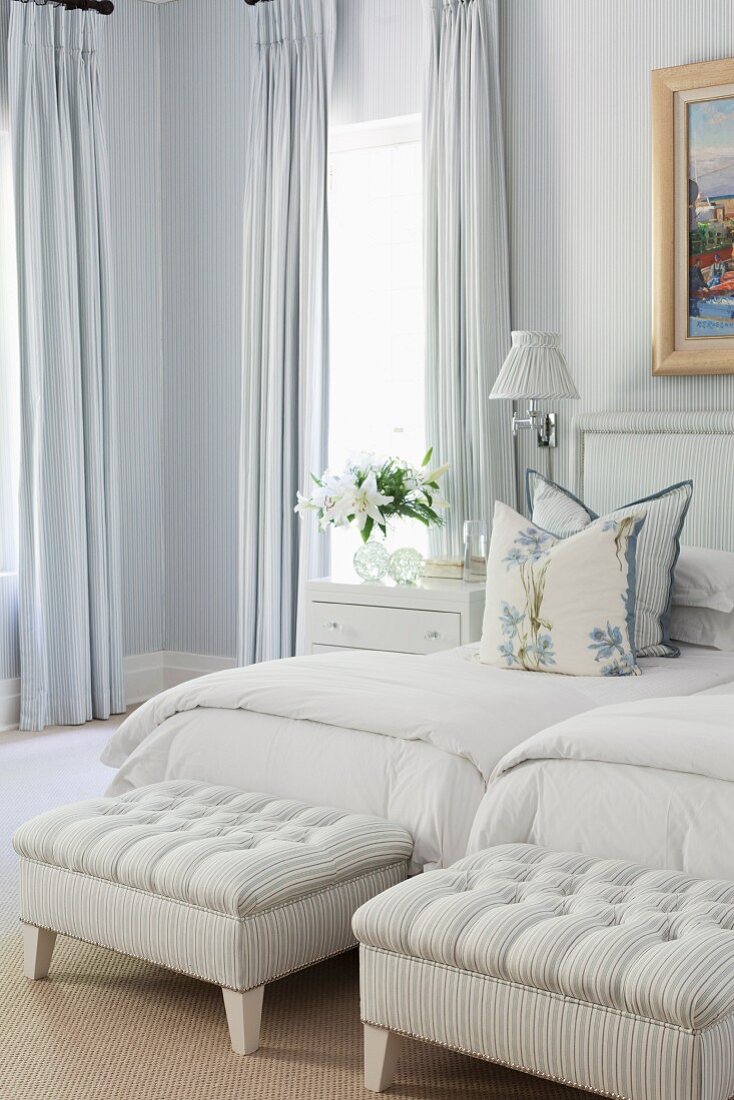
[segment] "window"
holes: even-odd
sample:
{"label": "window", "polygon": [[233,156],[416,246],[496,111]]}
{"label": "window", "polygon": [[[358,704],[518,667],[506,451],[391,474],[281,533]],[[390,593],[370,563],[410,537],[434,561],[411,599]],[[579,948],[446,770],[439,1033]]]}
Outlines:
{"label": "window", "polygon": [[[337,128],[331,132],[329,167],[331,363],[329,465],[339,469],[351,453],[366,451],[393,454],[418,464],[426,451],[425,428],[422,165],[419,116]],[[333,574],[345,573],[358,544],[355,532],[335,531],[332,542]],[[422,525],[400,520],[390,533],[390,548],[408,544],[426,552],[428,535]]]}
{"label": "window", "polygon": [[10,140],[9,133],[0,131],[0,574],[17,572],[19,439],[20,433],[18,320],[16,253],[13,203],[12,194],[13,189]]}

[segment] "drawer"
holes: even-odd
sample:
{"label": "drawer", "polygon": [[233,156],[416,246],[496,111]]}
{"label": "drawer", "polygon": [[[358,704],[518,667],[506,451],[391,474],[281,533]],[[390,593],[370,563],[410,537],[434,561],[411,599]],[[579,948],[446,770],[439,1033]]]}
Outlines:
{"label": "drawer", "polygon": [[311,644],[325,646],[423,654],[428,654],[461,645],[461,617],[459,613],[377,607],[363,605],[314,602],[310,606]]}

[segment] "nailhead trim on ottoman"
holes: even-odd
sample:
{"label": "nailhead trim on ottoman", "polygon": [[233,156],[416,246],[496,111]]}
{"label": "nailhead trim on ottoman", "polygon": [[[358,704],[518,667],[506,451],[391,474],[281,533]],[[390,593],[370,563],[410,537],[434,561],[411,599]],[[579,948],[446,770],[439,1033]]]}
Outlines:
{"label": "nailhead trim on ottoman", "polygon": [[[18,830],[12,842],[20,858],[20,919],[32,929],[68,935],[197,977],[241,994],[355,945],[350,919],[362,903],[405,878],[413,844],[407,831],[381,819],[220,787],[178,781],[158,784],[125,794],[61,808],[30,821]],[[44,978],[37,956],[45,944],[36,937],[27,940],[26,974]]]}
{"label": "nailhead trim on ottoman", "polygon": [[507,845],[475,854],[443,871],[430,872],[391,889],[356,912],[353,927],[360,942],[362,1017],[366,1025],[367,1084],[377,1092],[387,1087],[396,1050],[387,1033],[413,1036],[603,1095],[634,1100],[726,1100],[734,1094],[734,883],[697,880],[680,874],[522,845]]}

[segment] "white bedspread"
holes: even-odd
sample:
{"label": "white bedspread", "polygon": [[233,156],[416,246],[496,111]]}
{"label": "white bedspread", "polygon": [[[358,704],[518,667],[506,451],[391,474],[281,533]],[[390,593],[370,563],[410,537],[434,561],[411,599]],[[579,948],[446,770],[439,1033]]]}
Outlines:
{"label": "white bedspread", "polygon": [[705,877],[734,879],[734,689],[730,683],[727,690],[684,698],[658,699],[607,707],[569,719],[542,732],[510,751],[499,764],[475,820],[469,844],[470,852],[495,844],[520,841],[611,858],[627,859],[654,867],[666,867]]}
{"label": "white bedspread", "polygon": [[119,769],[109,791],[115,793],[170,778],[197,779],[378,814],[404,825],[415,836],[415,864],[445,864],[463,856],[472,823],[495,765],[506,753],[547,725],[609,702],[699,691],[734,680],[734,655],[691,649],[679,660],[647,660],[643,677],[614,679],[576,678],[508,671],[480,665],[474,658],[474,646],[429,658],[367,652],[300,658],[217,673],[173,688],[140,707],[119,729],[103,753],[104,762]]}

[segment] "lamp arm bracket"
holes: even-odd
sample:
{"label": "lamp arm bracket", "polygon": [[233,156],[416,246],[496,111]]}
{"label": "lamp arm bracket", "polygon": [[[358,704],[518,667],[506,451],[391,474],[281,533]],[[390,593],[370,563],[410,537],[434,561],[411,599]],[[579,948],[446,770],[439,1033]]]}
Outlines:
{"label": "lamp arm bracket", "polygon": [[531,401],[525,417],[519,417],[514,413],[512,425],[513,437],[517,437],[519,430],[535,430],[537,435],[538,446],[542,448],[555,448],[557,444],[557,414],[553,412],[543,412],[535,407],[534,403]]}

